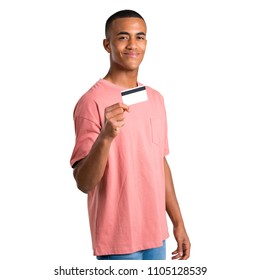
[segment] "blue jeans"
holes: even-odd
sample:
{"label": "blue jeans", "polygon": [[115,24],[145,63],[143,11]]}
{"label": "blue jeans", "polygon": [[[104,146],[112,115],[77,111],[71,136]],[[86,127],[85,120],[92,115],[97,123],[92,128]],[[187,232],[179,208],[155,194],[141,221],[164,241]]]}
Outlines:
{"label": "blue jeans", "polygon": [[165,241],[164,239],[163,244],[161,247],[144,250],[129,254],[111,255],[97,256],[97,259],[100,260],[165,260],[166,258],[166,246]]}

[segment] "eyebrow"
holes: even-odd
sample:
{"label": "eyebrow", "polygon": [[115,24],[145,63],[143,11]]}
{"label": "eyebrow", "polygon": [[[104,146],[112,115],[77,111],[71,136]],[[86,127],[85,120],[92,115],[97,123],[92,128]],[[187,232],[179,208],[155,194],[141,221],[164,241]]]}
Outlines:
{"label": "eyebrow", "polygon": [[[120,35],[130,35],[130,33],[123,31],[122,31],[118,33],[117,36]],[[147,35],[143,32],[139,32],[134,35],[142,35],[146,36]]]}

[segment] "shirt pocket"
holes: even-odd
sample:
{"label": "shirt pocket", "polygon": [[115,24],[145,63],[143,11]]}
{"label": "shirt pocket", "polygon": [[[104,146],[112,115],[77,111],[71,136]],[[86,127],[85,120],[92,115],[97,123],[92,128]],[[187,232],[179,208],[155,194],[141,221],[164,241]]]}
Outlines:
{"label": "shirt pocket", "polygon": [[150,120],[151,130],[152,142],[157,145],[159,146],[161,145],[162,131],[162,120],[159,118],[151,118]]}

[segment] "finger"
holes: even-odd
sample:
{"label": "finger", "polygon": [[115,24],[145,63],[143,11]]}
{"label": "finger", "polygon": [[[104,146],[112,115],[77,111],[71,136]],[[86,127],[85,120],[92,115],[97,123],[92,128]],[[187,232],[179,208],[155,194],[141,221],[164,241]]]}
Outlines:
{"label": "finger", "polygon": [[183,250],[182,243],[180,242],[178,242],[178,248],[177,249],[179,257],[182,257],[183,255]]}
{"label": "finger", "polygon": [[180,256],[178,254],[178,249],[176,249],[176,250],[172,252],[172,259],[174,260],[179,258]]}
{"label": "finger", "polygon": [[177,245],[178,245],[176,250],[173,252],[172,253],[173,257],[172,258],[173,260],[177,259],[181,259],[182,258],[184,254],[183,255],[182,243],[180,242],[179,241]]}
{"label": "finger", "polygon": [[112,122],[112,125],[113,129],[118,128],[120,128],[124,126],[125,124],[124,120],[120,120],[122,121],[116,121]]}
{"label": "finger", "polygon": [[112,118],[116,116],[121,115],[123,116],[124,115],[124,111],[123,108],[116,108],[110,111],[105,113],[105,117],[108,119]]}
{"label": "finger", "polygon": [[123,103],[119,103],[120,107],[124,109],[124,111],[125,111],[129,112],[130,110],[129,106]]}
{"label": "finger", "polygon": [[130,107],[127,105],[123,103],[121,103],[121,107],[125,110],[124,111],[130,112]]}
{"label": "finger", "polygon": [[173,255],[171,259],[173,260],[177,260],[181,259],[182,255],[181,257],[177,252],[175,255]]}
{"label": "finger", "polygon": [[190,257],[185,255],[178,260],[186,260]]}
{"label": "finger", "polygon": [[174,255],[173,259],[183,260],[187,260],[190,256],[190,243],[184,244],[186,243],[182,243],[182,247],[181,245],[182,250],[181,251],[178,246],[178,249],[173,252],[172,254],[174,254]]}
{"label": "finger", "polygon": [[187,260],[190,256],[190,244],[184,244],[183,247],[184,247],[183,252],[184,253],[182,258],[180,259],[185,260]]}
{"label": "finger", "polygon": [[105,109],[107,113],[108,112],[113,111],[115,109],[122,108],[124,112],[125,111],[129,111],[129,106],[125,105],[127,104],[121,103],[118,103],[114,104],[110,106]]}
{"label": "finger", "polygon": [[118,123],[124,122],[125,118],[124,119],[124,115],[118,115],[106,121],[110,122],[114,127],[114,125],[118,126],[120,124]]}

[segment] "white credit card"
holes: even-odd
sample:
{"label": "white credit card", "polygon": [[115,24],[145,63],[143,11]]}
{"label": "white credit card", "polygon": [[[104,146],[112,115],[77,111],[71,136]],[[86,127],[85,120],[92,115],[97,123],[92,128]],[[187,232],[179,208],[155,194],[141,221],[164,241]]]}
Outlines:
{"label": "white credit card", "polygon": [[139,87],[132,88],[127,90],[121,91],[122,99],[124,104],[128,105],[132,105],[140,102],[147,101],[148,99],[147,93],[146,91],[146,87],[144,86],[137,86]]}

